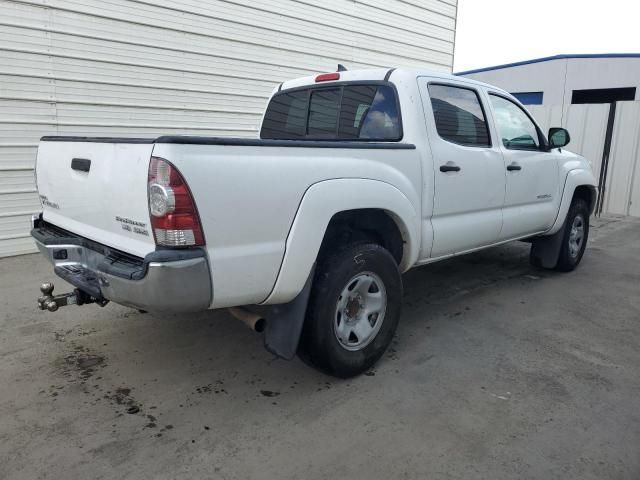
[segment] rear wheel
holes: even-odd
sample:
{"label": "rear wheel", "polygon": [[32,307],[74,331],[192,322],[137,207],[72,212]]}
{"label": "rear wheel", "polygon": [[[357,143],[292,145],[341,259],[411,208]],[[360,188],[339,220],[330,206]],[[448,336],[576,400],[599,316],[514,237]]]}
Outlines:
{"label": "rear wheel", "polygon": [[564,234],[556,270],[567,272],[575,269],[582,259],[587,243],[589,231],[589,208],[586,202],[580,198],[574,199],[567,215]]}
{"label": "rear wheel", "polygon": [[383,354],[393,338],[401,311],[402,289],[401,277],[396,262],[388,251],[376,244],[365,243],[348,246],[325,256],[319,260],[304,327],[300,350],[301,356],[318,368],[334,376],[349,377],[362,373],[370,368]]}

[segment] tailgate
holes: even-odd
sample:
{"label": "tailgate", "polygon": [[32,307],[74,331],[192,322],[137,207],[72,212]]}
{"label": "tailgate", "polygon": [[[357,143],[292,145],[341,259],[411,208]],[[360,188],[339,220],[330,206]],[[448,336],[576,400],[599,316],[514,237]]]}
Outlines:
{"label": "tailgate", "polygon": [[127,140],[79,141],[75,140],[49,141],[43,139],[39,145],[36,166],[37,186],[43,208],[44,220],[78,235],[131,254],[142,257],[156,248],[149,220],[147,193],[147,179],[149,163],[153,148],[153,142],[120,143]]}

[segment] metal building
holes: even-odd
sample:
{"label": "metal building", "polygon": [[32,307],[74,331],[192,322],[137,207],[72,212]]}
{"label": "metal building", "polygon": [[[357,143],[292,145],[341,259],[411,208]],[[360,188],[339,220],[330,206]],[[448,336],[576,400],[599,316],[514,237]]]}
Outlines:
{"label": "metal building", "polygon": [[640,54],[626,54],[600,54],[560,55],[461,72],[457,74],[463,76],[498,86],[512,93],[524,104],[561,105],[597,103],[608,103],[616,101],[630,101],[640,99]]}
{"label": "metal building", "polygon": [[590,55],[561,55],[462,72],[457,74],[498,86],[510,92],[524,104],[529,105],[529,109],[543,128],[562,126],[568,129],[572,139],[567,148],[589,159],[599,182],[599,196],[596,213],[610,213],[640,217],[640,54],[594,54]]}
{"label": "metal building", "polygon": [[255,136],[261,112],[272,87],[288,78],[334,70],[339,62],[350,68],[416,66],[451,72],[457,9],[457,0],[184,0],[0,0],[0,237],[0,257],[35,251],[29,235],[30,215],[41,207],[33,183],[33,169],[38,139],[44,135],[145,136],[176,134]]}

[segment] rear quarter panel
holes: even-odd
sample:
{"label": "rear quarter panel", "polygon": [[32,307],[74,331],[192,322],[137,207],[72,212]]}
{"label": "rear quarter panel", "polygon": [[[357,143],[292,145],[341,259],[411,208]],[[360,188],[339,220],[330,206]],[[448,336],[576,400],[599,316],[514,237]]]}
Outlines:
{"label": "rear quarter panel", "polygon": [[[173,144],[156,144],[153,153],[171,162],[181,171],[193,194],[203,226],[212,272],[214,296],[211,308],[261,303],[268,297],[274,286],[285,252],[287,237],[305,192],[314,184],[327,180],[342,178],[363,178],[386,182],[400,191],[420,212],[421,166],[418,150],[314,148]],[[359,192],[355,190],[344,189],[336,192],[347,209]]]}

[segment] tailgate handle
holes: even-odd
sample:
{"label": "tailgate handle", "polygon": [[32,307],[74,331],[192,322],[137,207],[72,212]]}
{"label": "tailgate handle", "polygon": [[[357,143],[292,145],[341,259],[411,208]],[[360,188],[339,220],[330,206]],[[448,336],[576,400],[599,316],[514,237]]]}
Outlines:
{"label": "tailgate handle", "polygon": [[91,161],[90,159],[74,158],[73,157],[71,164],[71,168],[75,170],[86,172],[90,172]]}

